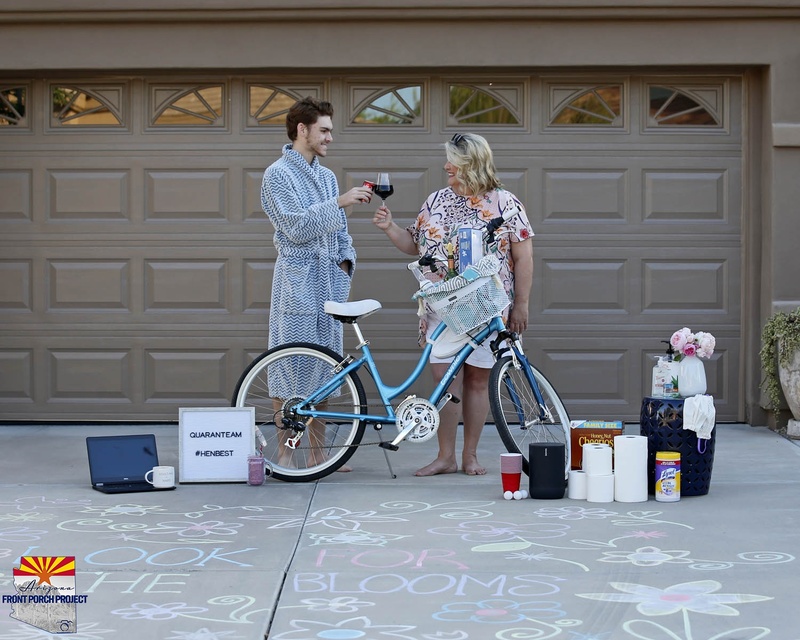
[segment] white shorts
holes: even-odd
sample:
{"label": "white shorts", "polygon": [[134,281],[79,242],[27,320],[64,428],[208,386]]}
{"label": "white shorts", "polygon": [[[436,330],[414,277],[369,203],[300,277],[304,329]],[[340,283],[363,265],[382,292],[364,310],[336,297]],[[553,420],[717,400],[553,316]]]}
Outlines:
{"label": "white shorts", "polygon": [[[465,363],[478,368],[491,369],[495,362],[490,346],[490,341],[497,336],[496,332],[489,336],[486,340],[473,351],[467,359]],[[442,322],[430,314],[426,314],[427,325],[426,336],[426,342],[432,344],[431,335]],[[429,363],[449,363],[453,361],[454,357],[441,358],[433,355],[433,350],[429,357]]]}

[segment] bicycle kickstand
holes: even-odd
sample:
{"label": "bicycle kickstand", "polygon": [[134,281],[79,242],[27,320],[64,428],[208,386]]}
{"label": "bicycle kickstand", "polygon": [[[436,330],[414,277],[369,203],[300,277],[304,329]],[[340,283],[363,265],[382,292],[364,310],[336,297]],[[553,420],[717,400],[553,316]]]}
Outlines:
{"label": "bicycle kickstand", "polygon": [[[378,434],[380,441],[381,441],[379,445],[382,449],[389,471],[391,479],[396,479],[397,477],[393,470],[388,453],[387,448],[383,448],[384,441],[382,437],[382,429],[378,429]],[[395,451],[397,448],[395,446]]]}

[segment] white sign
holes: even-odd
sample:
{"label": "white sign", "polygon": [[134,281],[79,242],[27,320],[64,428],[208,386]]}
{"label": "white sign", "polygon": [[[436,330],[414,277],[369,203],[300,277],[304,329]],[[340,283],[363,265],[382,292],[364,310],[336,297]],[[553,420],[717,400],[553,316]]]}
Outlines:
{"label": "white sign", "polygon": [[179,479],[181,483],[192,482],[246,482],[248,477],[247,457],[255,452],[255,411],[253,407],[246,408],[179,408]]}

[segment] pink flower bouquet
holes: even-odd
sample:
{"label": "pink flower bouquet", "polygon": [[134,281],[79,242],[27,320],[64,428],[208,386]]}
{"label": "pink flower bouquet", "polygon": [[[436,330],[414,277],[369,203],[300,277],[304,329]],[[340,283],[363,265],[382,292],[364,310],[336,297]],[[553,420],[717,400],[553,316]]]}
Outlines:
{"label": "pink flower bouquet", "polygon": [[670,343],[677,354],[675,360],[679,360],[684,356],[697,356],[703,358],[710,358],[714,351],[715,345],[715,339],[713,335],[707,332],[699,332],[693,333],[689,328],[685,327],[672,334]]}

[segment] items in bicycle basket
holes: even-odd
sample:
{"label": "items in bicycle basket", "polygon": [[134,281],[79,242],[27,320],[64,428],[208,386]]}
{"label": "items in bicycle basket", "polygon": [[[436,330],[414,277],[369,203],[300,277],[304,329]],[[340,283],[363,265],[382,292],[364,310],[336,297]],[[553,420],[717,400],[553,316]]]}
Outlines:
{"label": "items in bicycle basket", "polygon": [[493,255],[486,255],[476,264],[471,266],[463,273],[448,280],[426,286],[414,294],[413,298],[426,302],[428,307],[439,316],[444,323],[455,333],[460,335],[483,324],[501,313],[511,303],[497,274],[500,267],[499,260]]}
{"label": "items in bicycle basket", "polygon": [[468,266],[479,263],[483,256],[483,235],[481,230],[475,229],[468,227],[463,227],[458,230],[459,272],[463,273]]}
{"label": "items in bicycle basket", "polygon": [[447,272],[445,276],[445,280],[449,280],[458,275],[458,272],[455,267],[455,249],[454,245],[449,241],[445,246],[446,251],[447,255],[447,261],[448,267]]}

